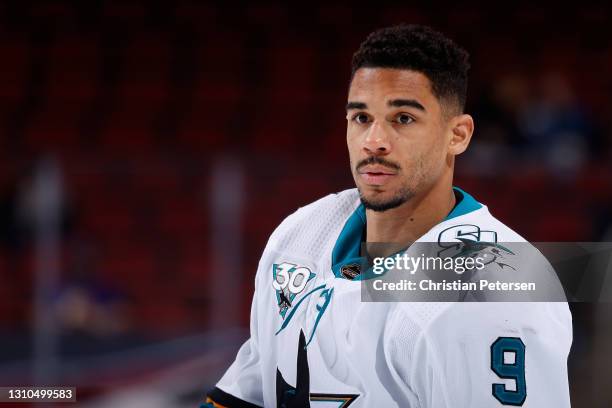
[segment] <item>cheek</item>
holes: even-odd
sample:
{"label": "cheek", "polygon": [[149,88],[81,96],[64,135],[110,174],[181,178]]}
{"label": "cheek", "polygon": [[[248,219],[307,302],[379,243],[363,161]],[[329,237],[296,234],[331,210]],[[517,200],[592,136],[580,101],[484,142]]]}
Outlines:
{"label": "cheek", "polygon": [[351,150],[352,146],[353,142],[354,144],[354,139],[351,134],[349,130],[347,130],[346,135],[346,139],[347,147],[349,148],[349,152]]}
{"label": "cheek", "polygon": [[355,134],[349,130],[347,130],[346,141],[350,160],[353,161],[355,156],[356,158],[358,153],[359,153],[360,147],[359,141]]}
{"label": "cheek", "polygon": [[355,127],[351,122],[347,126],[346,132],[346,136],[347,144],[350,146],[352,143],[353,145],[358,142],[359,136],[359,128]]}
{"label": "cheek", "polygon": [[414,177],[418,179],[426,178],[430,176],[439,174],[440,170],[445,162],[445,151],[440,140],[434,140],[431,136],[425,133],[415,137],[398,143],[402,146],[397,146],[402,152],[401,164],[410,178]]}
{"label": "cheek", "polygon": [[442,173],[446,165],[447,159],[447,153],[444,145],[442,140],[438,140],[438,142],[432,145],[429,150],[426,154],[424,158],[425,162],[426,170],[430,177],[434,178],[438,178]]}

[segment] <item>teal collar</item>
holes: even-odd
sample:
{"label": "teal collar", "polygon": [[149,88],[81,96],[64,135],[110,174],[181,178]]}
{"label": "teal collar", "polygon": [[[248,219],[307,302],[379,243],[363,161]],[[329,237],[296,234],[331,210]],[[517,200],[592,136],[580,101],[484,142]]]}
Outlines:
{"label": "teal collar", "polygon": [[459,188],[454,186],[453,189],[456,195],[457,201],[454,207],[446,217],[444,221],[467,214],[473,211],[480,209],[483,205],[474,199],[475,198],[463,190]]}
{"label": "teal collar", "polygon": [[[366,222],[366,216],[364,204],[360,204],[347,220],[337,240],[332,252],[332,270],[337,278],[351,279],[341,272],[344,270],[348,271],[352,270],[361,272],[366,270],[367,266],[365,258],[360,256],[360,247],[362,242],[365,242]],[[353,280],[360,280],[363,274],[359,273]]]}
{"label": "teal collar", "polygon": [[[347,220],[337,240],[332,252],[332,267],[335,277],[344,279],[359,280],[368,279],[374,276],[371,272],[366,259],[361,256],[360,245],[365,242],[366,222],[366,215],[364,205],[360,204]],[[453,187],[457,200],[456,204],[444,220],[445,221],[464,215],[481,208],[482,204],[477,201],[468,193],[457,187]],[[362,272],[351,278],[354,271]]]}

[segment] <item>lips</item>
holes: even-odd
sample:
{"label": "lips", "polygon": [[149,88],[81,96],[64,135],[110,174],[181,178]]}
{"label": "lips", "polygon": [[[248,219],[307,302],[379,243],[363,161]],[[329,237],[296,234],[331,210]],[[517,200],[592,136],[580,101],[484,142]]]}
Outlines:
{"label": "lips", "polygon": [[397,175],[396,171],[390,169],[386,167],[379,165],[365,165],[357,171],[366,184],[370,185],[379,186],[384,184]]}

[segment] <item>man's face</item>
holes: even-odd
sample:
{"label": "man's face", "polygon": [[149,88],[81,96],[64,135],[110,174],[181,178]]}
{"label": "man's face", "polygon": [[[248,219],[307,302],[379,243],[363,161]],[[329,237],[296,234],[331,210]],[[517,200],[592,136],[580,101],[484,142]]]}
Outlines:
{"label": "man's face", "polygon": [[447,137],[448,127],[439,100],[432,94],[430,80],[421,73],[409,70],[381,68],[362,68],[357,70],[350,85],[347,108],[347,141],[350,159],[351,170],[365,208],[381,211],[397,207],[432,185],[441,175],[449,158],[447,154]]}

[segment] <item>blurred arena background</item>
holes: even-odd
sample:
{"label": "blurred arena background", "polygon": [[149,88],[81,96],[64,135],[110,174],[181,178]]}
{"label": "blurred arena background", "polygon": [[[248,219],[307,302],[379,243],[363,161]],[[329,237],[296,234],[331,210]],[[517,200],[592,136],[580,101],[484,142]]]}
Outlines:
{"label": "blurred arena background", "polygon": [[[607,7],[580,3],[552,7],[505,3],[495,9],[473,4],[421,5],[378,2],[367,6],[341,2],[303,3],[298,7],[217,2],[15,2],[0,2],[0,334],[0,385],[56,384],[78,386],[79,407],[192,407],[219,377],[247,335],[254,271],[268,236],[285,215],[323,195],[352,187],[345,144],[345,100],[352,52],[372,29],[400,22],[425,23],[450,35],[473,56],[467,109],[476,119],[476,132],[469,152],[459,159],[455,184],[469,191],[491,208],[493,214],[532,241],[612,241],[612,28]],[[572,401],[574,407],[612,407],[611,304],[573,304],[575,335],[569,366]]]}

